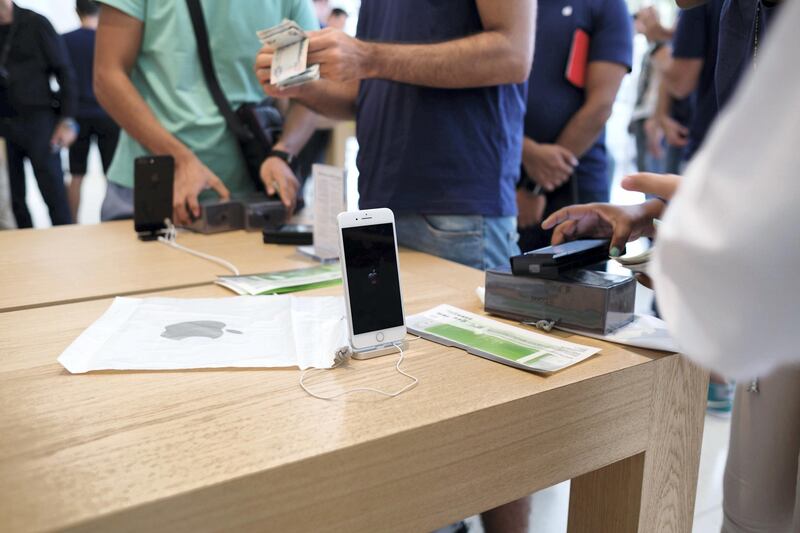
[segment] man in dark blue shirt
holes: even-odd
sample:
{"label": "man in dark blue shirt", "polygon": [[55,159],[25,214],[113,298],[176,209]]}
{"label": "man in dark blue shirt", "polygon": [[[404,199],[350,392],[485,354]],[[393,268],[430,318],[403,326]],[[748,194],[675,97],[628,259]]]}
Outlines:
{"label": "man in dark blue shirt", "polygon": [[[689,128],[685,158],[690,159],[699,148],[717,113],[717,97],[714,79],[717,60],[717,51],[720,13],[724,0],[712,0],[705,5],[682,11],[679,16],[672,42],[673,46],[672,57],[664,71],[662,83],[671,97],[681,99],[691,96],[694,101],[694,112]],[[669,138],[668,124],[661,124]]]}
{"label": "man in dark blue shirt", "polygon": [[95,40],[99,9],[98,4],[92,0],[77,0],[76,10],[81,22],[81,28],[64,35],[63,38],[74,69],[76,73],[78,92],[78,107],[76,118],[79,128],[78,138],[70,148],[69,156],[71,180],[68,189],[68,196],[73,218],[77,223],[82,181],[87,171],[88,154],[91,143],[94,138],[100,153],[104,172],[108,170],[112,160],[119,136],[119,129],[116,124],[99,105],[95,97],[93,87],[93,69]]}
{"label": "man in dark blue shirt", "polygon": [[[523,178],[517,195],[519,208],[520,246],[525,251],[549,245],[550,234],[539,227],[542,217],[570,204],[608,201],[610,189],[604,134],[604,129],[623,77],[629,72],[632,61],[632,34],[631,19],[624,0],[564,0],[540,3],[536,32],[536,53],[529,84],[523,146]],[[567,80],[565,74],[573,52],[575,35],[585,31],[589,39],[585,87],[577,87]]]}
{"label": "man in dark blue shirt", "polygon": [[[519,176],[527,79],[533,58],[536,1],[532,0],[464,0],[443,2],[439,0],[362,0],[356,39],[332,28],[310,33],[308,64],[320,64],[321,80],[279,92],[269,81],[273,52],[268,46],[261,50],[256,61],[257,74],[268,95],[289,97],[331,118],[356,118],[357,125],[360,208],[388,207],[394,210],[399,244],[482,269],[506,263],[517,251],[515,188]],[[529,504],[523,499],[484,513],[485,531],[527,532]]]}
{"label": "man in dark blue shirt", "polygon": [[399,244],[479,268],[486,268],[505,263],[516,252],[515,185],[519,176],[526,84],[533,52],[534,0],[467,0],[444,2],[433,0],[407,0],[400,2],[365,0],[361,6],[357,40],[331,28],[311,33],[308,64],[320,64],[322,81],[279,92],[268,84],[272,53],[266,47],[258,57],[258,74],[268,94],[293,97],[320,113],[338,118],[357,118],[358,155],[360,207],[389,207],[395,211]]}

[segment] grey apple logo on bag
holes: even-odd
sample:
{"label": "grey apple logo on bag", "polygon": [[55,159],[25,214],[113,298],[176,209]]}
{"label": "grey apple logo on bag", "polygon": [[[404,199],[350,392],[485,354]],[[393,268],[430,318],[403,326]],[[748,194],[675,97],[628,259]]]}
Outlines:
{"label": "grey apple logo on bag", "polygon": [[193,337],[200,337],[212,339],[216,339],[222,336],[225,332],[233,334],[241,335],[243,332],[232,329],[225,329],[226,324],[218,321],[187,321],[173,324],[166,326],[164,332],[161,333],[161,337],[173,340],[182,340]]}

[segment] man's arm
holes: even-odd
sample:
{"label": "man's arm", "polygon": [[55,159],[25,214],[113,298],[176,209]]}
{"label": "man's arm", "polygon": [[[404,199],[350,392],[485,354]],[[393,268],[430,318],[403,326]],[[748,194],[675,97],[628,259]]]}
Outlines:
{"label": "man's arm", "polygon": [[[279,142],[272,146],[274,150],[283,151],[295,156],[300,152],[316,129],[317,123],[317,115],[306,107],[296,102],[291,102],[287,111],[282,135]],[[268,194],[278,193],[290,211],[294,210],[299,188],[299,184],[292,170],[283,159],[276,157],[268,157],[261,165],[260,174]]]}
{"label": "man's arm", "polygon": [[[332,119],[343,120],[353,120],[356,115],[356,103],[360,82],[356,81],[348,82],[335,82],[327,80],[320,80],[313,83],[297,87],[293,95],[287,95],[320,114]],[[267,82],[262,84],[267,90],[268,94],[284,94],[289,91],[276,91],[275,87],[270,85],[268,80],[269,74],[267,74]]]}
{"label": "man's arm", "polygon": [[578,159],[593,145],[611,114],[615,98],[623,77],[627,74],[627,67],[621,64],[607,61],[593,61],[588,64],[584,103],[567,123],[554,144],[538,143],[526,136],[523,140],[523,164],[528,175],[545,190],[551,192],[568,181],[578,163]]}
{"label": "man's arm", "polygon": [[678,99],[686,98],[697,88],[704,63],[703,59],[694,59],[673,58],[664,71],[662,81],[670,95]]}
{"label": "man's arm", "polygon": [[66,50],[66,46],[61,36],[57,34],[49,22],[43,19],[43,25],[40,36],[50,72],[54,75],[59,85],[60,91],[61,116],[67,118],[74,118],[77,110],[77,80]]}
{"label": "man's arm", "polygon": [[679,8],[684,9],[684,10],[689,9],[706,4],[709,0],[676,0],[676,4],[677,4]]}
{"label": "man's arm", "polygon": [[173,204],[176,223],[189,223],[191,212],[196,218],[201,213],[197,198],[200,192],[210,186],[224,198],[229,197],[229,192],[220,179],[216,176],[183,144],[162,126],[131,81],[130,74],[139,52],[144,26],[143,22],[117,9],[104,5],[101,9],[99,25],[97,31],[94,76],[94,88],[97,99],[114,120],[130,135],[152,153],[173,156],[176,164]]}
{"label": "man's arm", "polygon": [[662,78],[661,82],[658,89],[658,98],[654,115],[654,119],[661,130],[669,145],[675,147],[685,147],[688,143],[689,129],[671,116],[673,102],[673,98],[669,93],[668,89]]}
{"label": "man's arm", "polygon": [[273,52],[269,47],[264,47],[258,55],[255,67],[257,75],[266,93],[272,96],[293,98],[319,113],[335,118],[346,119],[355,117],[355,104],[360,80],[371,78],[385,79],[417,85],[442,88],[465,88],[524,82],[528,77],[531,68],[535,38],[536,0],[510,0],[501,3],[491,0],[476,0],[485,31],[470,36],[436,44],[397,44],[368,42],[353,38],[338,30],[328,29],[310,33],[308,64],[320,64],[322,80],[282,91],[269,83]]}
{"label": "man's arm", "polygon": [[627,67],[621,64],[604,61],[596,61],[588,63],[585,92],[586,97],[583,105],[572,117],[559,135],[556,143],[570,150],[575,156],[580,157],[593,145],[602,131],[611,114],[616,96],[623,78],[628,72]]}
{"label": "man's arm", "polygon": [[470,88],[522,82],[527,80],[532,65],[535,31],[536,0],[507,0],[501,3],[494,0],[476,0],[484,31],[469,36],[435,44],[401,44],[368,42],[350,37],[340,31],[329,29],[311,33],[308,60],[310,64],[320,64],[321,77],[335,81],[351,81],[371,78],[384,79],[421,86],[441,88]]}

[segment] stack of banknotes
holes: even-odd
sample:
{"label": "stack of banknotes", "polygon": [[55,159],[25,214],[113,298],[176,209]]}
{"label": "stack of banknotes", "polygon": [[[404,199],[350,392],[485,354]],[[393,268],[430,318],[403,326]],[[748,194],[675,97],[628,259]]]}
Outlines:
{"label": "stack of banknotes", "polygon": [[281,88],[285,88],[299,85],[319,79],[319,65],[307,66],[307,60],[309,40],[305,32],[293,21],[284,19],[280,24],[271,28],[258,31],[257,36],[263,44],[268,45],[275,50],[271,70],[271,76],[270,83]]}
{"label": "stack of banknotes", "polygon": [[620,258],[615,258],[618,263],[635,273],[642,273],[647,274],[650,261],[652,257],[652,247],[641,253],[636,255],[619,257]]}

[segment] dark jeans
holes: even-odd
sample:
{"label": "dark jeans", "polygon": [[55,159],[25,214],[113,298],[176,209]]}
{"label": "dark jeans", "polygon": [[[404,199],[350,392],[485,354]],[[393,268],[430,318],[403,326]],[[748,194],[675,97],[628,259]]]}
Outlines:
{"label": "dark jeans", "polygon": [[[610,190],[590,190],[579,186],[578,177],[574,176],[568,182],[551,193],[547,193],[547,201],[544,213],[543,219],[560,209],[571,205],[598,202],[609,202]],[[537,225],[530,227],[518,229],[519,235],[519,246],[523,253],[550,245],[552,230],[546,231]]]}
{"label": "dark jeans", "polygon": [[57,225],[70,224],[72,219],[67,199],[59,153],[52,153],[50,142],[57,120],[56,115],[49,111],[35,111],[16,118],[0,120],[0,136],[5,136],[7,147],[9,178],[13,211],[18,228],[32,228],[32,220],[25,200],[26,192],[24,162],[26,158],[30,160],[39,189],[48,209],[52,224]]}

